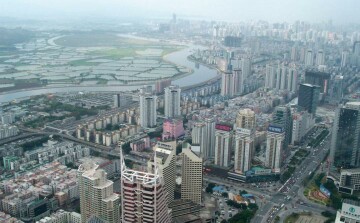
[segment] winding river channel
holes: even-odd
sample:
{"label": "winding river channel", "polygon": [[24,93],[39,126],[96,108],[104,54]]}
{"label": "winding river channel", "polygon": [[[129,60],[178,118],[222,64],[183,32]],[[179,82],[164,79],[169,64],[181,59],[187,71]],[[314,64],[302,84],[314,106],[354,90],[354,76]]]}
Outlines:
{"label": "winding river channel", "polygon": [[[120,91],[135,90],[141,87],[143,85],[109,85],[105,86],[103,85],[81,86],[73,86],[75,85],[68,86],[47,86],[45,87],[11,91],[0,93],[0,103],[8,102],[14,100],[32,96],[51,93],[72,92],[92,92],[97,91],[101,92],[110,91],[118,92]],[[192,54],[195,50],[205,47],[194,45],[187,45],[187,47],[179,51],[174,52],[164,56],[164,59],[172,63],[186,67],[193,71],[190,75],[185,75],[173,81],[173,83],[182,87],[198,84],[205,82],[217,76],[217,70],[209,68],[205,66],[196,66],[196,64],[188,59],[188,56]]]}

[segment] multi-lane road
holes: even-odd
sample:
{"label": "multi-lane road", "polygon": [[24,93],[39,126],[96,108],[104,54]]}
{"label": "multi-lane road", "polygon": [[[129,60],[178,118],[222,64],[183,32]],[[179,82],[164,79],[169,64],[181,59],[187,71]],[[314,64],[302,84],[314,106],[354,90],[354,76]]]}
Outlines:
{"label": "multi-lane road", "polygon": [[[298,190],[303,187],[302,183],[309,173],[315,171],[320,163],[324,160],[328,153],[330,146],[331,133],[324,140],[322,145],[317,146],[319,147],[307,149],[311,152],[296,169],[290,179],[274,194],[271,197],[266,203],[266,204],[259,208],[256,216],[252,220],[253,223],[273,222],[274,218],[278,215],[282,215],[287,209],[295,209],[295,207],[300,210],[315,212],[319,213],[325,210],[333,211],[332,209],[309,201],[301,201],[305,203],[299,204],[297,201],[304,198],[304,196],[300,194],[304,190]],[[281,188],[286,188],[285,192],[280,192]],[[270,211],[275,209],[276,207],[278,211]],[[308,144],[306,142],[303,148]]]}

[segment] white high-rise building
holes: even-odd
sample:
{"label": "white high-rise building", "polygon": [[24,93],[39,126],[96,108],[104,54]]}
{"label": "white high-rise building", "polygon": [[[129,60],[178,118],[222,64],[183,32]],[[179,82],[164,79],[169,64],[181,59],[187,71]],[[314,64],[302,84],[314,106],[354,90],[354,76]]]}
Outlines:
{"label": "white high-rise building", "polygon": [[233,73],[234,94],[242,94],[244,90],[244,81],[243,72],[239,69],[235,69],[234,68]]}
{"label": "white high-rise building", "polygon": [[232,141],[233,136],[232,135],[232,129],[230,126],[217,124],[215,128],[215,160],[214,164],[220,166],[224,167],[228,167],[230,164]]}
{"label": "white high-rise building", "polygon": [[325,54],[323,50],[318,50],[317,54],[316,55],[316,64],[317,66],[324,65],[325,65]]}
{"label": "white high-rise building", "polygon": [[276,72],[276,67],[270,64],[267,64],[266,67],[266,72],[265,83],[265,87],[269,89],[272,89],[276,87],[276,76],[277,70]]}
{"label": "white high-rise building", "polygon": [[310,67],[308,66],[313,66],[314,62],[312,61],[314,60],[313,57],[314,57],[313,55],[313,51],[310,49],[306,51],[305,58],[305,66]]}
{"label": "white high-rise building", "polygon": [[341,67],[344,67],[348,65],[349,61],[349,51],[346,50],[342,52],[341,65]]}
{"label": "white high-rise building", "polygon": [[238,79],[234,78],[234,73],[230,72],[222,72],[221,89],[221,95],[223,96],[227,96],[231,97],[234,96],[235,92],[235,89],[234,89],[236,86],[233,81]]}
{"label": "white high-rise building", "polygon": [[157,112],[157,107],[156,109],[157,101],[157,96],[156,96],[149,94],[141,94],[140,97],[140,125],[145,128],[150,128],[156,126]]}
{"label": "white high-rise building", "polygon": [[250,129],[242,128],[238,128],[236,129],[235,138],[235,159],[234,168],[235,172],[240,173],[244,173],[249,170],[250,170],[251,166],[251,162],[254,154],[254,144],[255,134],[254,130]]}
{"label": "white high-rise building", "polygon": [[97,164],[93,162],[87,162],[79,166],[78,173],[80,199],[81,221],[82,223],[86,223],[90,219],[94,217],[110,223],[116,223],[120,222],[120,200],[119,196],[115,193],[113,193],[113,182],[107,179],[107,174],[103,169],[99,169]]}
{"label": "white high-rise building", "polygon": [[297,47],[295,46],[294,45],[291,49],[291,61],[295,62],[296,60],[297,62],[297,57],[298,59],[297,54]]}
{"label": "white high-rise building", "polygon": [[182,170],[181,193],[181,199],[194,201],[193,202],[201,205],[202,201],[202,195],[203,173],[203,159],[199,157],[192,151],[190,147],[182,149],[181,157],[182,159]]}
{"label": "white high-rise building", "polygon": [[291,68],[288,70],[287,77],[287,90],[291,92],[297,92],[298,82],[298,74],[296,69],[295,68]]}
{"label": "white high-rise building", "polygon": [[285,90],[286,88],[286,84],[287,84],[286,80],[287,76],[287,68],[284,64],[280,67],[282,68],[279,68],[280,78],[280,90]]}
{"label": "white high-rise building", "polygon": [[251,77],[252,71],[252,62],[251,58],[246,57],[241,59],[241,68],[243,75],[243,76],[245,79],[249,77],[250,75]]}
{"label": "white high-rise building", "polygon": [[168,204],[170,204],[174,199],[176,171],[175,172],[176,164],[176,141],[172,141],[170,142],[158,142],[153,150],[156,154],[156,164],[154,160],[148,161],[148,172],[155,173],[155,167],[157,167],[160,175],[163,176],[165,189],[167,190],[168,196]]}
{"label": "white high-rise building", "polygon": [[146,223],[167,223],[172,221],[171,213],[171,209],[169,209],[167,203],[168,199],[167,198],[168,194],[164,182],[163,177],[159,174],[157,165],[154,169],[155,173],[144,172],[128,169],[125,164],[121,151],[120,150],[121,172],[121,206],[122,222],[125,223],[139,222]]}
{"label": "white high-rise building", "polygon": [[282,163],[282,158],[283,150],[282,152],[283,143],[285,136],[283,129],[283,128],[278,127],[274,126],[270,126],[268,127],[267,136],[267,143],[266,152],[265,165],[273,170],[273,172],[280,172],[280,170]]}
{"label": "white high-rise building", "polygon": [[193,145],[200,145],[201,150],[200,153],[202,158],[207,159],[213,157],[214,157],[215,134],[215,121],[211,118],[206,118],[202,121],[194,123],[194,125],[192,131],[192,141]]}
{"label": "white high-rise building", "polygon": [[255,114],[252,110],[248,109],[244,109],[239,111],[236,120],[235,145],[235,161],[234,168],[235,172],[240,173],[244,173],[251,168],[251,162],[253,157],[254,151],[255,131],[256,125],[256,121]]}
{"label": "white high-rise building", "polygon": [[165,89],[165,116],[168,118],[172,118],[177,117],[181,115],[180,103],[181,97],[181,89],[177,86],[173,85],[166,88]]}

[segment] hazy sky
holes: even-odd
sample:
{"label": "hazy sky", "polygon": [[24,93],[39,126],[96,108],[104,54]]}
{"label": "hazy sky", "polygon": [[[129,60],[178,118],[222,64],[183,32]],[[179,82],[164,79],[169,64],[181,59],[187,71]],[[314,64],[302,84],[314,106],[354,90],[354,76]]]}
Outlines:
{"label": "hazy sky", "polygon": [[58,18],[62,16],[65,18],[94,17],[143,17],[147,18],[156,17],[171,17],[171,13],[176,13],[179,18],[187,16],[196,17],[206,19],[233,21],[266,20],[276,22],[300,20],[321,22],[332,19],[334,23],[342,23],[349,22],[360,23],[360,0],[0,0],[0,16],[7,16],[25,18]]}

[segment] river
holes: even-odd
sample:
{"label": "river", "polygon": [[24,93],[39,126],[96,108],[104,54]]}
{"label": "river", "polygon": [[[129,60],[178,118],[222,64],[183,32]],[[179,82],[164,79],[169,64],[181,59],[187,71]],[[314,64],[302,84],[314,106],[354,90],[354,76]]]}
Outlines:
{"label": "river", "polygon": [[[0,93],[0,103],[8,102],[14,100],[32,96],[51,93],[72,92],[78,92],[113,91],[115,92],[140,89],[139,88],[144,85],[115,85],[105,86],[101,85],[85,86],[76,86],[73,85],[69,86],[48,86],[41,88],[28,89],[12,91]],[[200,48],[205,48],[202,46],[192,45],[188,45],[187,48],[169,54],[163,57],[164,59],[172,63],[186,67],[194,71],[193,73],[181,77],[173,81],[173,84],[179,85],[180,87],[184,87],[205,82],[217,76],[217,71],[213,69],[201,65],[197,66],[194,62],[188,60],[187,58],[191,53]]]}

